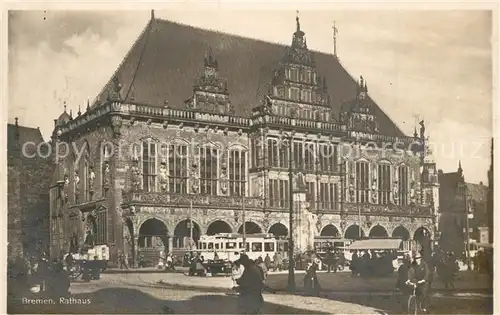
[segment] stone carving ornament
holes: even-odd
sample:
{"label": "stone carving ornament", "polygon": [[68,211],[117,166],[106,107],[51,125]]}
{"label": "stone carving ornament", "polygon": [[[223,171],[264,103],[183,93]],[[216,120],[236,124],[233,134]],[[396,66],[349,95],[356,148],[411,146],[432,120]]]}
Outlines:
{"label": "stone carving ornament", "polygon": [[138,159],[134,159],[132,163],[131,170],[131,180],[132,188],[135,192],[136,191],[140,190],[140,176],[139,163]]}
{"label": "stone carving ornament", "polygon": [[167,190],[168,174],[165,160],[164,159],[160,165],[159,173],[159,177],[161,190],[162,192],[166,192]]}

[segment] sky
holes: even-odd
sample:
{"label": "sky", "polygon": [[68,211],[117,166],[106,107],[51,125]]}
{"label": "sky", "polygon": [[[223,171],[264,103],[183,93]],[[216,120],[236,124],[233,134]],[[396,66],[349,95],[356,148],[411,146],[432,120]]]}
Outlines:
{"label": "sky", "polygon": [[[424,119],[437,167],[445,172],[456,171],[460,159],[466,181],[487,184],[487,173],[490,163],[490,141],[492,133],[492,14],[488,11],[388,11],[366,11],[300,10],[301,29],[305,32],[309,49],[333,53],[333,20],[338,28],[337,50],[340,61],[353,77],[363,75],[369,87],[369,94],[398,126],[409,136],[419,121]],[[40,128],[46,140],[51,136],[55,119],[62,113],[64,100],[75,115],[80,105],[84,111],[88,99],[93,99],[112,75],[150,18],[150,11],[9,11],[8,44],[8,120],[11,124],[17,116],[21,125]],[[289,45],[295,28],[296,11],[291,8],[287,11],[267,10],[255,11],[226,9],[197,11],[178,9],[154,11],[156,17],[194,26]]]}

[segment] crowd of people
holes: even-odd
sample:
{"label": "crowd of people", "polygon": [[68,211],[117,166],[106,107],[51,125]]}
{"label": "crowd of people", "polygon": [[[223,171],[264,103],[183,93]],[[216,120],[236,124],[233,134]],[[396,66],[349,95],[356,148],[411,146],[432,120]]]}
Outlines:
{"label": "crowd of people", "polygon": [[397,258],[396,254],[392,251],[360,251],[358,255],[357,251],[353,251],[350,267],[353,276],[369,277],[374,276],[388,276],[394,272],[393,260]]}
{"label": "crowd of people", "polygon": [[19,257],[9,260],[7,273],[8,281],[8,295],[15,297],[24,296],[41,293],[46,296],[53,296],[60,297],[69,295],[70,278],[68,273],[65,269],[65,265],[63,259],[56,259],[50,262],[47,255],[43,254],[39,259],[33,258],[24,258]]}

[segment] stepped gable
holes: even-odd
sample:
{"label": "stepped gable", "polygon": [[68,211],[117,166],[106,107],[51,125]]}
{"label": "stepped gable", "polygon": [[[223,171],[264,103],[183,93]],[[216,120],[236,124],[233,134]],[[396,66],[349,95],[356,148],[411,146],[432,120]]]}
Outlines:
{"label": "stepped gable", "polygon": [[[268,91],[276,68],[285,55],[288,46],[193,27],[159,19],[151,19],[116,71],[96,99],[92,107],[98,106],[109,100],[116,100],[138,104],[162,107],[167,103],[170,108],[185,108],[185,100],[192,95],[194,79],[199,77],[203,69],[203,62],[206,52],[211,48],[217,59],[220,76],[227,79],[227,87],[230,92],[235,115],[250,116],[252,108],[259,105]],[[358,84],[333,55],[312,51],[319,76],[326,79],[326,86],[331,99],[331,106],[337,118],[341,110],[341,105],[354,99],[357,93]],[[373,104],[374,113],[377,118],[381,134],[395,136],[405,136],[402,132],[379,107],[369,97],[367,101]]]}

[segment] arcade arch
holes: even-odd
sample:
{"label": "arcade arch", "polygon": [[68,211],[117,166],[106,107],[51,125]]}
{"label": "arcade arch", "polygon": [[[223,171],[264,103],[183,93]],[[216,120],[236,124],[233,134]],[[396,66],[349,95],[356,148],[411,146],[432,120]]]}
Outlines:
{"label": "arcade arch", "polygon": [[372,227],[369,233],[369,236],[370,238],[375,237],[375,238],[380,237],[380,238],[384,237],[388,237],[388,235],[387,231],[383,226],[379,225],[376,225]]}
{"label": "arcade arch", "polygon": [[340,233],[338,229],[333,224],[329,224],[325,226],[324,226],[322,230],[321,231],[320,236],[330,236],[336,238],[340,238]]}
{"label": "arcade arch", "polygon": [[287,237],[288,235],[288,228],[284,225],[281,223],[274,223],[270,228],[268,233],[270,233],[274,235],[276,237]]}
{"label": "arcade arch", "polygon": [[408,241],[410,238],[410,234],[408,230],[403,226],[399,226],[395,228],[392,233],[392,237],[395,237],[400,238],[404,241]]}
{"label": "arcade arch", "polygon": [[222,220],[216,220],[209,225],[207,229],[207,235],[212,235],[220,233],[232,233],[232,229],[230,225],[226,222]]}
{"label": "arcade arch", "polygon": [[364,231],[357,225],[356,224],[349,226],[346,230],[344,236],[344,238],[353,240],[357,240],[365,236]]}
{"label": "arcade arch", "polygon": [[[246,222],[245,223],[245,233],[248,234],[253,234],[262,233],[262,228],[257,224],[253,222],[248,221]],[[243,226],[242,224],[238,230],[238,233],[242,234],[243,232]]]}
{"label": "arcade arch", "polygon": [[174,248],[186,248],[190,246],[189,241],[191,234],[191,227],[192,225],[193,246],[197,243],[200,238],[201,232],[199,225],[193,220],[186,219],[179,222],[176,226],[174,230],[173,245]]}

